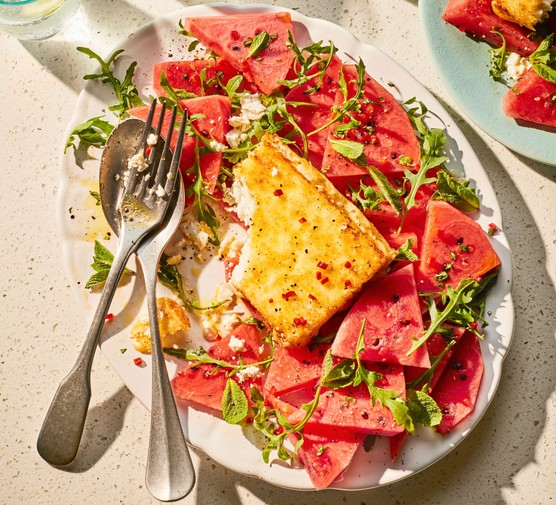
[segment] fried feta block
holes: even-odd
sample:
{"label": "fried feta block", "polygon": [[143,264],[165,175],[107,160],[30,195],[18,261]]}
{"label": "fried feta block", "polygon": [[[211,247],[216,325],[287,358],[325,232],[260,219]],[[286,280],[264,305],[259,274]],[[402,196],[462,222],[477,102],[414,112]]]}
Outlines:
{"label": "fried feta block", "polygon": [[492,8],[495,14],[501,18],[527,28],[531,30],[535,30],[535,25],[545,20],[553,7],[554,0],[492,0]]}
{"label": "fried feta block", "polygon": [[286,347],[307,344],[329,318],[348,303],[367,281],[392,261],[396,254],[365,216],[330,183],[325,176],[304,159],[296,154],[275,135],[266,134],[258,145],[245,160],[235,166],[233,191],[237,204],[237,214],[249,228],[239,262],[232,274],[231,283],[258,311],[279,345]]}
{"label": "fried feta block", "polygon": [[[187,340],[185,333],[190,329],[191,325],[183,307],[177,302],[170,298],[163,297],[157,299],[157,312],[159,324],[159,329],[163,347],[183,347]],[[131,331],[131,335],[134,340],[134,348],[140,352],[146,354],[151,353],[152,347],[150,333],[150,325],[148,320],[139,320],[134,323]]]}

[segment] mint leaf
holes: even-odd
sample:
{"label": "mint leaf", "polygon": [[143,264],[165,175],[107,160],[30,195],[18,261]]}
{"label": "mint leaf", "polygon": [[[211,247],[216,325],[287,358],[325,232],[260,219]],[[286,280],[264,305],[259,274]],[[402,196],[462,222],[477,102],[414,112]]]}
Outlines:
{"label": "mint leaf", "polygon": [[410,415],[414,423],[429,427],[439,425],[442,419],[442,413],[434,399],[423,391],[408,389],[406,395],[406,401],[409,415]]}
{"label": "mint leaf", "polygon": [[236,424],[244,420],[247,416],[249,408],[247,398],[240,386],[232,379],[228,378],[223,395],[222,402],[222,407],[223,417],[226,422],[230,424]]}
{"label": "mint leaf", "polygon": [[366,186],[361,180],[359,190],[354,190],[348,182],[348,186],[351,191],[351,197],[355,204],[363,210],[367,209],[372,210],[378,208],[380,203],[385,200],[382,194],[370,186]]}
{"label": "mint leaf", "polygon": [[469,187],[469,181],[461,181],[452,176],[446,170],[440,170],[437,175],[437,191],[432,195],[432,199],[446,201],[463,212],[470,213],[480,209],[480,202],[475,189]]}
{"label": "mint leaf", "polygon": [[355,377],[355,363],[353,359],[344,359],[332,368],[328,373],[324,375],[322,382],[323,386],[329,389],[338,389],[352,385]]}
{"label": "mint leaf", "polygon": [[529,56],[529,59],[535,72],[541,77],[547,81],[556,84],[556,51],[552,49],[556,35],[555,33],[552,33],[542,41],[536,51]]}
{"label": "mint leaf", "polygon": [[254,39],[247,39],[244,44],[250,48],[247,59],[258,56],[261,53],[268,47],[271,41],[277,37],[275,34],[271,35],[266,31],[262,31],[256,35]]}
{"label": "mint leaf", "polygon": [[370,165],[367,169],[380,190],[385,199],[388,201],[394,210],[397,216],[401,216],[402,212],[402,201],[398,192],[391,184],[383,173],[379,170],[371,166]]}
{"label": "mint leaf", "polygon": [[409,237],[400,247],[397,252],[397,254],[394,260],[401,261],[410,261],[412,262],[419,261],[419,257],[413,252],[413,240]]}
{"label": "mint leaf", "polygon": [[[89,279],[84,287],[87,289],[100,286],[106,281],[113,262],[114,257],[112,253],[99,242],[100,241],[95,240],[94,249],[93,262],[91,266],[95,272]],[[123,275],[134,275],[133,271],[126,268],[123,273]]]}
{"label": "mint leaf", "polygon": [[76,137],[81,141],[93,146],[98,147],[104,146],[108,137],[114,128],[113,124],[101,119],[104,116],[97,116],[77,125],[76,125],[69,135],[63,152],[66,153],[68,148],[72,147],[76,149],[75,143]]}
{"label": "mint leaf", "polygon": [[359,164],[362,166],[366,166],[366,158],[364,154],[364,145],[360,143],[352,141],[346,140],[330,140],[330,144],[333,149],[340,154],[346,158]]}

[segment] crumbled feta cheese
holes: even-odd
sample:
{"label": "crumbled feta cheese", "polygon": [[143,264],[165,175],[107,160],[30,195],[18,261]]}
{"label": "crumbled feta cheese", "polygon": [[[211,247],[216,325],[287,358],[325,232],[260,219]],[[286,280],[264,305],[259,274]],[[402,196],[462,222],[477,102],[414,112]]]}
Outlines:
{"label": "crumbled feta cheese", "polygon": [[155,192],[157,196],[161,198],[167,195],[167,194],[164,188],[159,184]]}
{"label": "crumbled feta cheese", "polygon": [[218,303],[234,299],[235,293],[232,287],[229,283],[225,282],[218,287],[216,294],[216,300]]}
{"label": "crumbled feta cheese", "polygon": [[242,95],[240,99],[240,103],[242,115],[246,116],[249,120],[253,121],[258,120],[264,115],[266,108],[262,103],[259,98],[259,94],[251,94],[247,93]]}
{"label": "crumbled feta cheese", "polygon": [[509,76],[516,81],[520,79],[532,66],[528,58],[522,57],[517,53],[511,52],[506,61],[506,68]]}
{"label": "crumbled feta cheese", "polygon": [[142,152],[136,154],[129,158],[128,163],[128,168],[131,170],[137,170],[137,172],[143,172],[148,168],[148,164]]}
{"label": "crumbled feta cheese", "polygon": [[233,129],[226,133],[226,140],[229,146],[234,149],[238,147],[243,142],[247,139],[247,134],[242,132],[235,129]]}
{"label": "crumbled feta cheese", "polygon": [[200,225],[198,221],[184,221],[181,225],[182,231],[186,237],[192,244],[196,246],[198,250],[203,250],[207,246],[209,239],[208,233],[203,230]]}
{"label": "crumbled feta cheese", "polygon": [[247,187],[247,186],[241,178],[237,177],[232,184],[232,194],[237,204],[236,211],[238,217],[248,226],[251,226],[252,218],[255,208],[255,202],[251,196]]}
{"label": "crumbled feta cheese", "polygon": [[227,147],[223,144],[215,140],[211,140],[209,144],[210,148],[214,151],[219,152],[223,152],[226,148]]}
{"label": "crumbled feta cheese", "polygon": [[239,382],[241,383],[248,379],[255,379],[260,377],[261,373],[259,367],[252,365],[244,368],[237,372],[236,376]]}
{"label": "crumbled feta cheese", "polygon": [[180,264],[182,260],[182,256],[178,254],[179,255],[174,255],[168,258],[167,257],[166,264],[172,266],[176,266]]}
{"label": "crumbled feta cheese", "polygon": [[244,350],[245,348],[245,341],[236,337],[232,335],[229,341],[229,346],[232,351],[236,352],[240,352]]}
{"label": "crumbled feta cheese", "polygon": [[147,139],[147,145],[152,146],[156,145],[158,141],[158,136],[152,133],[150,133]]}

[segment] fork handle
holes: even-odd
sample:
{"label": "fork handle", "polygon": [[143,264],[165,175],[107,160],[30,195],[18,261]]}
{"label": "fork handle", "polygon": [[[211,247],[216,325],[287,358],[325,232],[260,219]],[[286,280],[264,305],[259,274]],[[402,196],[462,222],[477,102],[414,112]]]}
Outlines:
{"label": "fork handle", "polygon": [[150,435],[146,469],[146,485],[150,493],[160,501],[174,501],[180,499],[189,494],[195,483],[195,473],[178,414],[165,363],[160,336],[157,313],[156,294],[157,262],[143,268],[144,273],[151,332],[152,354],[152,394]]}
{"label": "fork handle", "polygon": [[41,457],[50,464],[57,466],[67,465],[73,461],[77,453],[82,435],[91,395],[90,375],[93,359],[103,325],[115,291],[128,259],[135,248],[133,245],[119,246],[116,253],[90,327],[82,348],[74,365],[70,372],[60,383],[45,417],[37,442],[37,449]]}

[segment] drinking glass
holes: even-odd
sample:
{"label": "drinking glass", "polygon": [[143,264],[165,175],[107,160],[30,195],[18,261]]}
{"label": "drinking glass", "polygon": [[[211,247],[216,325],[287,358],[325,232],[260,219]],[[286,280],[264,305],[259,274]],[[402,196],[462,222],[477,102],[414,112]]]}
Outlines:
{"label": "drinking glass", "polygon": [[78,8],[80,0],[0,0],[0,29],[22,40],[39,40],[47,38],[57,33]]}

